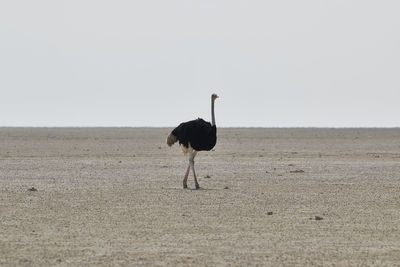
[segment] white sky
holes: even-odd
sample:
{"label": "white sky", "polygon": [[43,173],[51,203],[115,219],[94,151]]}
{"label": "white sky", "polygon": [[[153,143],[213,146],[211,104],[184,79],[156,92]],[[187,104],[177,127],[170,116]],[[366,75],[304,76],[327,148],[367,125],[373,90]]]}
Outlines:
{"label": "white sky", "polygon": [[218,126],[310,127],[383,127],[400,126],[400,0],[313,0],[238,1],[230,0],[149,0],[135,1],[73,0],[57,1],[5,0],[0,2],[0,126],[174,126],[181,122],[200,117],[210,121],[210,93],[215,92],[221,95],[216,104],[216,120]]}

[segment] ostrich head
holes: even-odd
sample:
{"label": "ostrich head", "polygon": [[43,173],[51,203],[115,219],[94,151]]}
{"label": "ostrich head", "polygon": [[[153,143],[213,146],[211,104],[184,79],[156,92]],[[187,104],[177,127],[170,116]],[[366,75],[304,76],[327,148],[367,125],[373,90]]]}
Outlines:
{"label": "ostrich head", "polygon": [[219,96],[218,95],[214,93],[214,95],[213,93],[211,97],[212,99],[213,100],[214,100],[218,98]]}

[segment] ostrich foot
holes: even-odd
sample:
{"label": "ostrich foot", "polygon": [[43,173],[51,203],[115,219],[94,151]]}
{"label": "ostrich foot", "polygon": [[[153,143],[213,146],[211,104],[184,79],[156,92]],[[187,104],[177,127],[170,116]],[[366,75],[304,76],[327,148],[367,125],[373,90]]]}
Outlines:
{"label": "ostrich foot", "polygon": [[183,188],[186,189],[187,189],[187,182],[186,184],[184,180],[183,184]]}
{"label": "ostrich foot", "polygon": [[198,183],[195,184],[196,189],[200,189],[200,187]]}

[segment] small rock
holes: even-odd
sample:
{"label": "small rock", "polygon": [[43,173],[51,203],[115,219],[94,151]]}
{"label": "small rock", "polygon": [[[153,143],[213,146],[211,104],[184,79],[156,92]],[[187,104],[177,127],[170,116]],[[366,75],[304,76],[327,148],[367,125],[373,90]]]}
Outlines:
{"label": "small rock", "polygon": [[315,216],[315,220],[323,220],[323,218],[319,216]]}
{"label": "small rock", "polygon": [[119,161],[119,163],[122,163],[122,161]]}
{"label": "small rock", "polygon": [[288,166],[294,166],[294,164],[288,164]]}
{"label": "small rock", "polygon": [[274,212],[271,211],[267,212],[267,215],[273,215],[273,213]]}
{"label": "small rock", "polygon": [[269,173],[267,170],[265,173]]}
{"label": "small rock", "polygon": [[229,189],[229,187],[227,186],[225,186],[224,189]]}
{"label": "small rock", "polygon": [[36,188],[32,187],[28,189],[28,191],[32,191],[33,192],[38,191]]}
{"label": "small rock", "polygon": [[203,178],[211,178],[211,176],[209,175],[207,175]]}

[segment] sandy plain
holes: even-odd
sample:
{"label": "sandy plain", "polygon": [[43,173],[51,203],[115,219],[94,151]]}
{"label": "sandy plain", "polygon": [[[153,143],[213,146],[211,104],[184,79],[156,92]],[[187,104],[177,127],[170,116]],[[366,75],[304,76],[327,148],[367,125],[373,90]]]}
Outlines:
{"label": "sandy plain", "polygon": [[165,142],[169,128],[0,128],[0,266],[216,266],[400,266],[400,129],[218,129],[218,142],[214,151],[199,153],[196,159],[196,169],[202,189],[194,190],[193,178],[189,177],[189,190],[182,189],[182,179],[188,163],[178,146],[168,147]]}

